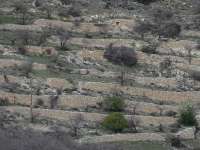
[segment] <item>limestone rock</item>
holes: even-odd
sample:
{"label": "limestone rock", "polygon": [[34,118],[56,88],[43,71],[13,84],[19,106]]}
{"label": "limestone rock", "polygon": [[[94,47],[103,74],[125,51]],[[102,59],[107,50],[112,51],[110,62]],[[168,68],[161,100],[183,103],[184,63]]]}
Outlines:
{"label": "limestone rock", "polygon": [[175,135],[180,137],[180,139],[183,139],[185,140],[188,139],[186,140],[190,139],[194,139],[195,138],[194,131],[195,133],[195,128],[193,127],[189,128],[186,128],[180,131]]}
{"label": "limestone rock", "polygon": [[90,72],[86,69],[80,69],[80,74],[82,75],[86,75]]}
{"label": "limestone rock", "polygon": [[64,79],[52,78],[48,78],[46,82],[47,85],[51,88],[64,89],[62,90],[68,89],[72,89],[73,87],[73,85],[68,81]]}

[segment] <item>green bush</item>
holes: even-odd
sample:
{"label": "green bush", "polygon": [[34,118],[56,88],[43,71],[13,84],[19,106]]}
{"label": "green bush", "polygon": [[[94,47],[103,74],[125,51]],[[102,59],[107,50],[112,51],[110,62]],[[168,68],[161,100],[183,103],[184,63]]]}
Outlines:
{"label": "green bush", "polygon": [[197,123],[197,119],[196,121],[195,114],[196,114],[194,109],[192,105],[190,104],[186,104],[184,105],[183,105],[180,111],[179,119],[179,123],[186,126],[195,126]]}
{"label": "green bush", "polygon": [[118,132],[122,132],[124,129],[128,127],[128,122],[121,113],[117,112],[113,112],[115,113],[112,113],[106,117],[102,123],[103,128],[107,130],[109,130],[116,133]]}
{"label": "green bush", "polygon": [[105,98],[104,102],[103,103],[103,109],[106,111],[118,112],[123,111],[123,110],[125,106],[124,100],[120,97],[114,96],[110,97]]}

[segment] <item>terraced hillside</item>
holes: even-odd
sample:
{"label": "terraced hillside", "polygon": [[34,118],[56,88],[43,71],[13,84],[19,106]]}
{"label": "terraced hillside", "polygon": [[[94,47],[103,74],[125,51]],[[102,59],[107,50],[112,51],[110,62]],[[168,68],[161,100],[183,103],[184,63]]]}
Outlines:
{"label": "terraced hillside", "polygon": [[[187,103],[192,104],[197,122],[200,123],[200,113],[199,109],[200,99],[200,32],[199,28],[200,22],[200,16],[199,11],[200,7],[196,8],[198,1],[186,0],[156,1],[146,5],[136,1],[121,5],[120,1],[116,3],[103,0],[66,1],[54,0],[26,0],[22,2],[14,0],[0,0],[0,101],[0,112],[10,114],[15,119],[3,118],[2,125],[5,129],[8,126],[20,126],[33,129],[42,132],[55,132],[59,130],[73,137],[78,143],[130,143],[134,146],[138,141],[140,149],[147,149],[144,143],[148,142],[152,143],[152,149],[171,149],[171,144],[168,140],[170,135],[183,141],[183,148],[188,149],[196,146],[190,143],[198,141],[200,133],[198,124],[188,127],[179,123],[180,115],[180,109]],[[125,106],[121,113],[129,123],[129,126],[120,133],[116,133],[102,129],[102,122],[111,113],[103,108],[105,99],[114,95],[123,99]],[[137,57],[137,64],[131,67],[115,64],[104,57],[110,45],[117,47],[130,48],[134,50]],[[180,33],[174,37],[174,33],[178,32],[171,23],[181,27]],[[128,146],[124,149],[135,148],[126,144],[121,144]],[[157,148],[153,146],[160,144]],[[197,149],[200,147],[197,142]]]}

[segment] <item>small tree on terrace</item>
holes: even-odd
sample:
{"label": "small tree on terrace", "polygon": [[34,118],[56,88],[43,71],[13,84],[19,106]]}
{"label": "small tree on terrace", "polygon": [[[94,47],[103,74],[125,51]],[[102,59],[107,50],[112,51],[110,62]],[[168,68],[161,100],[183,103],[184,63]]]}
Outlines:
{"label": "small tree on terrace", "polygon": [[46,18],[49,19],[53,18],[52,17],[52,13],[53,14],[55,8],[54,7],[51,3],[42,3],[40,9],[40,10],[44,11],[45,15],[46,13]]}
{"label": "small tree on terrace", "polygon": [[104,52],[104,56],[106,59],[114,64],[119,65],[123,66],[122,67],[121,73],[120,80],[121,85],[124,85],[125,77],[125,68],[127,67],[131,67],[137,64],[137,56],[134,50],[134,49],[127,47],[122,46],[120,47],[114,47],[113,44],[110,44],[106,49],[105,54]]}
{"label": "small tree on terrace", "polygon": [[60,0],[60,2],[64,5],[69,5],[74,1],[72,0]]}
{"label": "small tree on terrace", "polygon": [[15,3],[14,6],[14,11],[19,15],[20,15],[21,20],[20,23],[24,25],[24,23],[25,25],[28,18],[28,12],[29,14],[28,9],[28,8],[25,3],[26,2],[20,1],[19,1]]}
{"label": "small tree on terrace", "polygon": [[81,113],[79,114],[78,114],[75,116],[71,116],[69,122],[69,126],[71,130],[71,135],[75,137],[78,137],[82,134],[80,133],[82,126],[83,128],[84,117]]}
{"label": "small tree on terrace", "polygon": [[139,118],[136,118],[136,113],[138,105],[138,103],[135,103],[131,108],[130,106],[130,110],[129,113],[130,117],[128,121],[128,124],[131,131],[137,133],[138,132],[137,128],[140,123],[140,122]]}
{"label": "small tree on terrace", "polygon": [[172,10],[161,8],[163,7],[156,7],[152,9],[152,14],[151,12],[154,22],[159,26],[160,26],[166,22],[172,19],[173,15],[173,14]]}
{"label": "small tree on terrace", "polygon": [[141,35],[141,38],[144,39],[145,32],[146,33],[151,32],[154,28],[154,26],[148,22],[144,21],[142,21],[138,22],[138,25],[133,28],[133,32],[135,32]]}
{"label": "small tree on terrace", "polygon": [[62,28],[60,28],[57,30],[57,34],[60,40],[60,48],[63,49],[66,47],[66,44],[70,37],[70,36],[69,32]]}
{"label": "small tree on terrace", "polygon": [[167,23],[162,26],[156,31],[159,36],[159,37],[170,38],[176,38],[178,35],[179,37],[179,35],[181,31],[181,26],[179,24],[172,22],[171,23]]}

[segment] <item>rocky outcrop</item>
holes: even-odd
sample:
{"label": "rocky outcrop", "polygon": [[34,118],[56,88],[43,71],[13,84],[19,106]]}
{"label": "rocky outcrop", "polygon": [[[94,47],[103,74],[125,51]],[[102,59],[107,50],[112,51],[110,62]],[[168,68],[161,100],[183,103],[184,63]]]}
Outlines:
{"label": "rocky outcrop", "polygon": [[195,138],[195,133],[194,135],[195,131],[195,128],[193,127],[189,128],[186,128],[182,130],[177,133],[176,132],[176,136],[177,136],[181,139],[186,140],[190,140]]}

